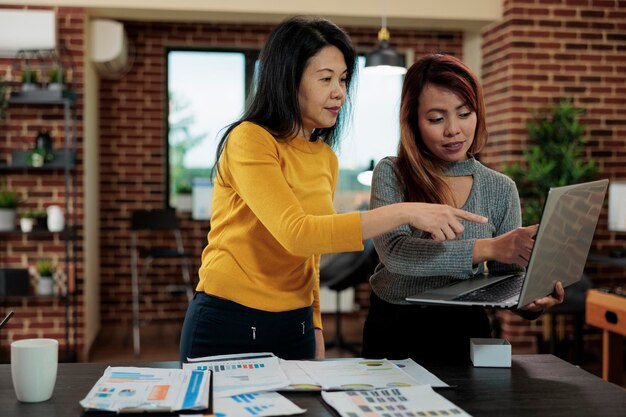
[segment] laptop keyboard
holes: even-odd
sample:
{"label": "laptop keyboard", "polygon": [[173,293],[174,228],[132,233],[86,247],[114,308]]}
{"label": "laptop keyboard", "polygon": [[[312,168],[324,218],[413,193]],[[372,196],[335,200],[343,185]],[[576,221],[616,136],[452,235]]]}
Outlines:
{"label": "laptop keyboard", "polygon": [[459,296],[453,299],[456,301],[477,301],[496,302],[505,301],[514,296],[518,295],[521,290],[525,276],[522,274],[518,274],[509,278]]}

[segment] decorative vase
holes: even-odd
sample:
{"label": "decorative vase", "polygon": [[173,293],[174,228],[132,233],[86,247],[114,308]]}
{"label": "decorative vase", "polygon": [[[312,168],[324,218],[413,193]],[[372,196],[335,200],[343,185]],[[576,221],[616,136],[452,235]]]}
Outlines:
{"label": "decorative vase", "polygon": [[15,229],[15,225],[16,211],[14,208],[0,208],[0,231],[11,231]]}
{"label": "decorative vase", "polygon": [[38,294],[46,296],[47,295],[52,295],[54,291],[54,281],[52,277],[48,276],[41,276],[43,277],[39,277],[38,286]]}
{"label": "decorative vase", "polygon": [[62,211],[60,207],[55,205],[52,205],[46,208],[47,214],[47,224],[49,232],[58,232],[63,231],[64,227],[65,220]]}

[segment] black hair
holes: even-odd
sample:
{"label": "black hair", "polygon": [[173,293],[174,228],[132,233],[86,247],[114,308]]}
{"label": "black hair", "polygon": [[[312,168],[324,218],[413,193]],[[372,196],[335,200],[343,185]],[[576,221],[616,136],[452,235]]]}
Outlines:
{"label": "black hair", "polygon": [[298,90],[304,70],[310,58],[317,54],[325,46],[334,46],[340,50],[343,55],[347,67],[346,86],[346,100],[337,118],[336,124],[332,127],[317,129],[312,133],[312,138],[319,138],[334,148],[337,144],[345,123],[343,114],[351,112],[349,98],[353,79],[356,69],[356,52],[346,32],[330,21],[319,17],[292,17],[279,24],[270,34],[260,54],[257,83],[242,117],[237,121],[227,126],[220,139],[216,153],[216,161],[213,171],[217,168],[218,174],[220,158],[225,148],[227,139],[234,128],[245,121],[253,122],[268,130],[279,140],[287,140],[296,136],[302,126],[302,117],[298,100]]}

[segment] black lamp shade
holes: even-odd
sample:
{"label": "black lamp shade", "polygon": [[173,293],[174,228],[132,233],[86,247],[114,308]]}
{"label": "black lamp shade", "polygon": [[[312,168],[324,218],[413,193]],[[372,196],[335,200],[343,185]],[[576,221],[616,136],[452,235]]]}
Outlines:
{"label": "black lamp shade", "polygon": [[365,67],[385,66],[398,67],[405,67],[404,57],[396,52],[389,44],[388,40],[382,40],[379,44],[378,48],[366,56],[366,60]]}

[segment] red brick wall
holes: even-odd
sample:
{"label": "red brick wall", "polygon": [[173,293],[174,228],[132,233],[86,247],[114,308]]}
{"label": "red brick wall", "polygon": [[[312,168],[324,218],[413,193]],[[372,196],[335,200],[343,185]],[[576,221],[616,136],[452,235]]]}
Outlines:
{"label": "red brick wall", "polygon": [[[579,120],[587,126],[586,135],[589,139],[584,153],[596,161],[601,178],[626,178],[626,1],[562,0],[504,0],[503,20],[484,31],[483,56],[483,78],[491,142],[483,154],[483,160],[497,169],[502,162],[519,161],[527,143],[525,125],[530,115],[529,110],[549,106],[562,98],[571,98],[575,105],[587,111]],[[534,349],[535,336],[541,332],[541,320],[529,324],[510,314],[504,314],[503,321],[505,336],[515,342],[516,346]],[[602,213],[592,249],[601,250],[626,246],[626,235],[607,232],[606,210]],[[626,276],[623,269],[602,267],[590,264],[587,271],[597,286],[613,286],[626,283]]]}
{"label": "red brick wall", "polygon": [[[261,48],[272,26],[263,25],[154,23],[124,22],[125,27],[136,54],[134,64],[130,72],[120,79],[101,79],[101,98],[101,249],[102,325],[123,325],[127,332],[131,318],[131,302],[128,221],[131,211],[140,208],[163,208],[165,195],[165,122],[164,118],[166,47],[178,46],[195,47],[218,47]],[[142,286],[143,298],[147,305],[142,305],[142,317],[153,319],[173,318],[182,322],[186,306],[185,298],[171,298],[162,290],[164,285],[180,278],[181,274],[177,268],[158,269],[152,276],[154,284]],[[392,42],[398,47],[413,50],[416,57],[428,52],[447,51],[462,56],[462,34],[458,32],[392,30]],[[192,274],[195,281],[202,249],[205,245],[209,222],[192,221],[189,216],[182,215],[186,248],[197,254]],[[346,28],[355,43],[369,50],[376,42],[377,30],[369,28]],[[369,287],[365,284],[361,298],[368,302]]]}
{"label": "red brick wall", "polygon": [[[51,337],[59,340],[61,359],[65,358],[65,349],[68,345],[65,336],[65,313],[64,302],[59,299],[26,297],[22,298],[11,297],[0,300],[0,314],[4,315],[5,311],[14,310],[15,315],[0,334],[0,358],[6,361],[11,341],[30,337]],[[70,76],[78,94],[75,108],[77,113],[77,161],[75,174],[77,178],[77,226],[78,232],[77,251],[78,264],[74,288],[80,294],[83,288],[82,233],[83,201],[82,178],[83,174],[82,151],[83,136],[82,121],[83,63],[84,46],[83,29],[86,19],[82,8],[57,8],[58,40],[67,47],[75,67]],[[64,137],[63,106],[10,105],[7,109],[7,119],[0,123],[0,160],[7,162],[11,149],[31,149],[38,131],[45,128],[50,130],[56,148],[62,148]],[[64,262],[64,242],[61,234],[39,235],[14,234],[0,234],[0,267],[23,268],[45,258],[54,260],[67,272],[67,266]],[[5,181],[9,187],[17,189],[26,200],[19,210],[32,209],[43,209],[54,204],[64,207],[65,188],[63,170],[48,171],[39,173],[31,171],[3,172],[1,181]],[[0,74],[14,88],[19,88],[19,61],[2,58],[0,62]],[[78,317],[78,331],[76,335],[70,334],[70,348],[76,343],[79,352],[84,343],[82,299],[80,295],[76,300],[79,309],[70,311],[70,317]]]}

